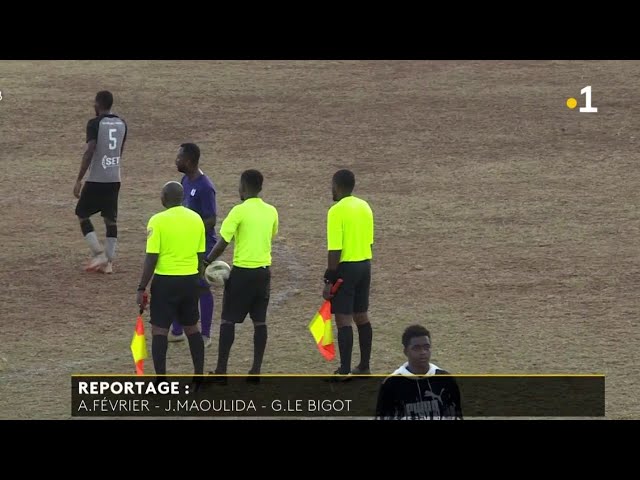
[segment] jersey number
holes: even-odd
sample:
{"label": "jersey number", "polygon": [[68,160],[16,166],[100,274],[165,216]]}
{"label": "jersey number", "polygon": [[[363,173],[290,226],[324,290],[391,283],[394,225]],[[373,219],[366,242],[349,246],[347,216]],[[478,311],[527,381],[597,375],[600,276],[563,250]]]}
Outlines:
{"label": "jersey number", "polygon": [[115,150],[117,146],[117,138],[112,135],[117,132],[117,129],[109,129],[109,147],[111,150]]}

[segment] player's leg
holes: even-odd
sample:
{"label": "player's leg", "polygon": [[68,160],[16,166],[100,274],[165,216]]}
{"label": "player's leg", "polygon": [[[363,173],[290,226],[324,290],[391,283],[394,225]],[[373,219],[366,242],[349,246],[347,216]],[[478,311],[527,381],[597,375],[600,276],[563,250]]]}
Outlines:
{"label": "player's leg", "polygon": [[[212,343],[211,338],[211,332],[213,320],[214,300],[210,286],[202,278],[199,282],[199,296],[201,327],[201,332],[205,346],[206,347],[210,347]],[[185,336],[180,322],[174,320],[169,337],[169,342],[179,342],[184,340]],[[210,251],[213,247],[212,245],[210,249],[208,246],[206,251]]]}
{"label": "player's leg", "polygon": [[215,371],[216,374],[227,374],[228,361],[231,348],[235,339],[235,324],[243,322],[249,311],[249,304],[246,297],[246,290],[252,286],[248,281],[246,269],[235,267],[231,270],[229,278],[226,282],[223,297],[223,301],[219,339],[218,357],[217,364]]}
{"label": "player's leg", "polygon": [[150,322],[152,326],[152,354],[155,372],[159,375],[166,375],[166,357],[168,342],[167,336],[172,319],[176,317],[178,310],[177,305],[176,284],[175,277],[154,275],[150,290],[151,295],[150,308]]}
{"label": "player's leg", "polygon": [[98,268],[106,263],[106,258],[103,248],[99,241],[90,217],[100,211],[100,193],[97,189],[97,185],[90,182],[85,182],[79,199],[75,209],[75,213],[78,218],[81,230],[85,240],[92,254],[92,259],[86,269],[91,270]]}
{"label": "player's leg", "polygon": [[105,252],[108,262],[106,266],[101,270],[105,273],[112,273],[113,269],[112,265],[115,258],[118,234],[117,229],[117,221],[120,183],[111,183],[109,184],[104,184],[105,190],[103,197],[103,205],[101,213],[105,224],[106,231]]}
{"label": "player's leg", "polygon": [[174,320],[171,326],[171,330],[168,338],[169,342],[182,342],[185,338],[184,332],[182,326],[178,320]]}
{"label": "player's leg", "polygon": [[332,300],[332,311],[335,315],[335,319],[338,332],[338,344],[340,356],[340,368],[334,373],[345,375],[351,373],[351,364],[353,344],[353,330],[352,326],[356,279],[354,273],[352,266],[348,263],[341,263],[338,272],[339,277],[342,278],[343,282]]}
{"label": "player's leg", "polygon": [[117,245],[117,223],[115,219],[104,216],[103,217],[106,229],[105,254],[107,258],[108,262],[102,269],[103,272],[109,274],[113,273],[113,263],[115,256]]}
{"label": "player's leg", "polygon": [[178,310],[178,319],[186,334],[194,368],[194,374],[199,375],[203,374],[204,368],[204,346],[203,339],[197,324],[199,319],[198,300],[199,288],[198,281],[199,275],[181,277],[181,285],[180,287],[181,299]]}
{"label": "player's leg", "polygon": [[354,321],[358,330],[360,353],[360,363],[352,371],[353,374],[370,374],[370,363],[372,344],[372,327],[368,315],[370,286],[371,280],[371,264],[368,262],[359,262],[360,277],[355,289],[354,304]]}
{"label": "player's leg", "polygon": [[254,328],[254,353],[253,364],[249,374],[260,374],[268,336],[266,320],[268,307],[270,296],[271,273],[269,268],[257,268],[253,273],[254,279],[252,283],[255,287],[254,295],[249,314],[253,322]]}

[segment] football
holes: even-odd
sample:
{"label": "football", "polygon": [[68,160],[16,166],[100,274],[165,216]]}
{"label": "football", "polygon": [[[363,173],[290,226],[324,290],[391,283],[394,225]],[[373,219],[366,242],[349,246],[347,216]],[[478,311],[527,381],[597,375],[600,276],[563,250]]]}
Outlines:
{"label": "football", "polygon": [[206,267],[204,274],[205,279],[209,285],[224,286],[225,282],[228,278],[230,273],[231,268],[226,262],[218,260],[213,262]]}

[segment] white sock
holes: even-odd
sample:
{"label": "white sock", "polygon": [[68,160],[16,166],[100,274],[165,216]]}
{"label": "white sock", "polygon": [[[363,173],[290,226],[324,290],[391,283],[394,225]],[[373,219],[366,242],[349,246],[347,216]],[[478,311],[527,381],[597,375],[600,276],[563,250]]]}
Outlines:
{"label": "white sock", "polygon": [[103,250],[101,245],[95,232],[96,231],[92,231],[84,237],[90,248],[94,256],[99,254],[103,252]]}
{"label": "white sock", "polygon": [[117,238],[110,237],[106,237],[106,241],[105,245],[106,255],[110,263],[111,262],[112,262],[115,257],[117,242]]}

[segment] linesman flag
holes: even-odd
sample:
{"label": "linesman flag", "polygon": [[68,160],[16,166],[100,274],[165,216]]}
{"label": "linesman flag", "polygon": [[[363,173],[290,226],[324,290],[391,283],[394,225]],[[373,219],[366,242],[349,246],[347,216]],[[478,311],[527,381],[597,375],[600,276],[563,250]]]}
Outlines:
{"label": "linesman flag", "polygon": [[142,314],[147,303],[148,299],[146,291],[143,296],[143,305],[141,306],[139,314],[137,318],[134,334],[130,346],[133,357],[137,375],[144,375],[144,361],[148,356],[146,344],[143,319]]}
{"label": "linesman flag", "polygon": [[131,344],[131,349],[136,369],[136,375],[144,375],[144,361],[148,356],[147,352],[143,320],[141,315],[139,315],[136,322],[136,326]]}
{"label": "linesman flag", "polygon": [[[330,300],[325,300],[309,324],[309,329],[314,339],[321,354],[328,361],[335,359],[335,346],[333,340],[331,305]],[[331,290],[331,294],[335,294],[343,280],[339,278]]]}

